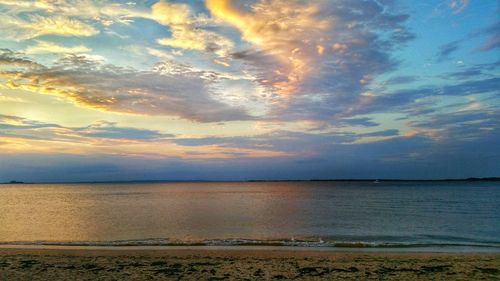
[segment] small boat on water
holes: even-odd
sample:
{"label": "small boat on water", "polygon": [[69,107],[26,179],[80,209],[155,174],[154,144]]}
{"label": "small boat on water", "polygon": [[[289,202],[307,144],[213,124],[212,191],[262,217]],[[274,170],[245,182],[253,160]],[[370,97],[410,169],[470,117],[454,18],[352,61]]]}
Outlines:
{"label": "small boat on water", "polygon": [[377,178],[373,183],[377,184],[380,183],[380,182]]}

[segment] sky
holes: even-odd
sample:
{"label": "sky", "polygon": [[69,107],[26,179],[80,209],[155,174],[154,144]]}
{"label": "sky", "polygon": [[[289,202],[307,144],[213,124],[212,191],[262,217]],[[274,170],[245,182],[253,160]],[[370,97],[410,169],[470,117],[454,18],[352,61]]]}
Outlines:
{"label": "sky", "polygon": [[36,1],[0,0],[0,181],[11,181],[204,180],[387,178],[431,179],[500,176],[500,0],[440,0],[428,1],[364,0],[230,0],[154,1],[54,0]]}

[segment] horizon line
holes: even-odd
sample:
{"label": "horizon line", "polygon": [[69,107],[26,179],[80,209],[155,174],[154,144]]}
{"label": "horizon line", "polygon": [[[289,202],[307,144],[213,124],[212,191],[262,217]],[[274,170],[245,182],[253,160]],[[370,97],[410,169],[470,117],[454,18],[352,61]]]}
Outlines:
{"label": "horizon line", "polygon": [[390,182],[420,182],[443,181],[500,181],[500,176],[496,177],[479,177],[457,178],[445,178],[425,179],[385,178],[363,178],[359,179],[353,178],[325,179],[261,179],[227,180],[199,180],[195,179],[187,180],[174,179],[150,180],[120,180],[98,181],[38,181],[28,182],[13,180],[5,182],[0,182],[0,184],[67,184],[90,183],[176,183],[187,182],[185,183],[194,182],[324,182],[328,181],[333,182],[383,182],[381,181]]}

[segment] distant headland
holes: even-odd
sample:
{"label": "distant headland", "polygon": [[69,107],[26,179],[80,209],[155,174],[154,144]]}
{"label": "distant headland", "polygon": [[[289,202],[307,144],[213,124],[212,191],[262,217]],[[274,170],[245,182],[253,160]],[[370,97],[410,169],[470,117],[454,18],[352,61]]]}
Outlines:
{"label": "distant headland", "polygon": [[13,180],[11,181],[3,183],[5,184],[24,184],[25,182]]}

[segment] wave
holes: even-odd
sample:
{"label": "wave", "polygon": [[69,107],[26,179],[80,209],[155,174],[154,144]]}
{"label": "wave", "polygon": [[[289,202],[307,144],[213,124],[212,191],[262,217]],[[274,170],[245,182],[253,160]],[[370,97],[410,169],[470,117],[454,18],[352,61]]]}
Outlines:
{"label": "wave", "polygon": [[223,239],[191,240],[187,241],[181,240],[174,240],[158,238],[153,238],[149,239],[129,240],[101,241],[14,241],[0,242],[1,245],[38,246],[93,246],[104,247],[137,246],[272,246],[318,248],[434,248],[457,247],[486,248],[491,248],[500,249],[500,243],[496,242],[433,242],[376,242],[354,241],[325,241],[321,238],[316,240],[290,239],[269,240],[247,239]]}

